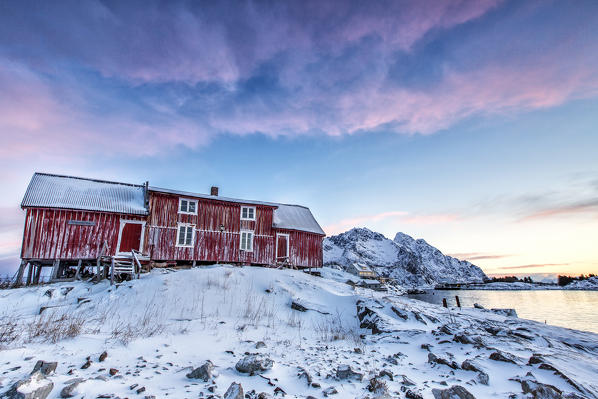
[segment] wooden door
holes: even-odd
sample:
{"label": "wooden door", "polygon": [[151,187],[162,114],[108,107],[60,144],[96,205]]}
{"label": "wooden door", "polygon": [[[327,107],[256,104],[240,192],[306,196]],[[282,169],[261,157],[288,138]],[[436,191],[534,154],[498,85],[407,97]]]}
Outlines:
{"label": "wooden door", "polygon": [[277,253],[277,259],[278,261],[282,261],[289,257],[289,238],[288,234],[277,234],[277,247],[276,245]]}
{"label": "wooden door", "polygon": [[143,223],[138,223],[123,221],[121,221],[122,227],[120,236],[118,252],[124,253],[125,252],[129,252],[133,249],[141,251],[141,243],[143,231]]}

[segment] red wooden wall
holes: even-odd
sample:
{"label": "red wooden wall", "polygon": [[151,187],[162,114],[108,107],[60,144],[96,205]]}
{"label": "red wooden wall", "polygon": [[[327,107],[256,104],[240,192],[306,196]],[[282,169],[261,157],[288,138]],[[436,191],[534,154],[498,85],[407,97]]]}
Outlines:
{"label": "red wooden wall", "polygon": [[[273,211],[275,207],[270,206],[246,204],[256,207],[256,221],[240,221],[241,204],[208,199],[189,197],[182,197],[198,200],[197,215],[178,214],[179,196],[154,192],[150,192],[150,215],[148,223],[147,248],[153,260],[192,260],[216,262],[233,262],[263,264],[268,265],[273,264],[275,243],[272,228]],[[194,247],[176,247],[177,228],[177,223],[187,223],[195,225]],[[254,241],[253,252],[240,251],[240,229],[254,230]],[[220,230],[220,225],[224,225],[224,231]]]}
{"label": "red wooden wall", "polygon": [[[110,213],[53,209],[27,208],[21,257],[25,259],[40,259],[44,260],[59,259],[90,259],[97,258],[105,239],[108,243],[110,256],[115,254],[118,238],[120,223],[120,219],[143,220],[144,216],[114,214]],[[93,225],[83,225],[69,224],[69,221],[84,221],[96,223]]]}
{"label": "red wooden wall", "polygon": [[322,252],[323,236],[317,234],[300,231],[281,229],[275,229],[275,234],[280,233],[289,234],[289,260],[292,265],[300,267],[311,268],[322,267]]}

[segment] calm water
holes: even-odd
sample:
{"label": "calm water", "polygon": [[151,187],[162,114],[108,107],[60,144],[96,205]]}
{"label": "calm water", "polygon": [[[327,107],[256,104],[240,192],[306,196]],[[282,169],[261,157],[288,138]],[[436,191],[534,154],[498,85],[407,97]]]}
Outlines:
{"label": "calm water", "polygon": [[450,306],[455,306],[455,295],[459,296],[462,307],[472,307],[476,302],[487,308],[514,308],[520,318],[530,319],[554,325],[598,333],[598,291],[575,291],[553,290],[523,291],[452,290],[429,291],[424,294],[410,295],[408,297],[436,304],[442,304],[442,298],[446,298]]}

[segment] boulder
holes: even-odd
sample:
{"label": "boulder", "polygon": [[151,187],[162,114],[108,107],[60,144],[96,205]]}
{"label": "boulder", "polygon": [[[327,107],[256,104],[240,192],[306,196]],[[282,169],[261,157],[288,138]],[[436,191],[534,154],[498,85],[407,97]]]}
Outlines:
{"label": "boulder", "polygon": [[424,399],[422,395],[417,392],[411,391],[413,390],[408,389],[405,393],[405,398],[408,399]]}
{"label": "boulder", "polygon": [[562,391],[552,385],[540,383],[536,381],[528,380],[521,380],[521,385],[523,392],[527,394],[531,394],[534,399],[558,399],[562,397]]}
{"label": "boulder", "polygon": [[517,318],[518,316],[515,309],[504,309],[492,308],[494,309],[490,309],[493,313],[508,317],[512,317]]}
{"label": "boulder", "polygon": [[472,394],[463,387],[458,385],[454,385],[447,389],[433,389],[432,393],[435,399],[476,399]]}
{"label": "boulder", "polygon": [[32,373],[30,376],[15,383],[8,392],[5,393],[3,397],[10,399],[46,399],[51,392],[54,386],[52,382],[48,379],[39,370]]}
{"label": "boulder", "polygon": [[302,305],[294,301],[292,301],[291,306],[292,309],[302,312],[306,312],[308,309]]}
{"label": "boulder", "polygon": [[338,392],[334,386],[332,386],[327,388],[322,391],[324,396],[327,397],[330,395],[333,395],[338,393]]}
{"label": "boulder", "polygon": [[498,350],[490,354],[489,358],[492,360],[510,363],[514,364],[518,364],[517,359],[514,355],[504,352]]}
{"label": "boulder", "polygon": [[433,363],[437,364],[446,365],[453,369],[458,369],[459,365],[454,361],[450,361],[446,359],[437,356],[432,353],[428,353],[428,363]]}
{"label": "boulder", "polygon": [[486,308],[478,303],[475,303],[473,304],[474,308],[480,309],[484,309]]}
{"label": "boulder", "polygon": [[262,341],[258,341],[255,346],[256,349],[258,349],[266,347],[266,344]]}
{"label": "boulder", "polygon": [[71,398],[76,396],[80,393],[76,390],[80,384],[86,380],[82,378],[75,378],[77,379],[73,379],[66,381],[67,385],[61,390],[60,397],[63,398]]}
{"label": "boulder", "polygon": [[461,368],[465,370],[477,372],[477,381],[484,385],[488,385],[489,381],[489,377],[487,373],[476,363],[473,361],[468,359],[462,362]]}
{"label": "boulder", "polygon": [[100,354],[99,358],[99,362],[103,362],[107,357],[108,355],[106,351],[102,352],[102,354]]}
{"label": "boulder", "polygon": [[46,362],[42,360],[38,360],[40,361],[37,361],[32,371],[32,374],[36,372],[36,371],[40,371],[42,374],[46,376],[52,374],[56,370],[57,366],[57,362]]}
{"label": "boulder", "polygon": [[354,380],[353,379],[360,381],[363,379],[363,375],[364,374],[353,371],[349,365],[341,365],[337,367],[336,376],[339,380],[348,379]]}
{"label": "boulder", "polygon": [[301,367],[299,370],[298,378],[301,379],[305,379],[308,386],[311,386],[312,382],[312,378],[308,371]]}
{"label": "boulder", "polygon": [[212,362],[208,359],[201,367],[196,368],[186,375],[189,379],[200,379],[207,382],[212,379],[212,375],[214,366]]}
{"label": "boulder", "polygon": [[268,370],[272,368],[274,362],[271,359],[261,355],[249,355],[240,360],[239,360],[235,366],[236,370],[242,373],[248,373],[252,375],[256,373]]}
{"label": "boulder", "polygon": [[233,382],[229,387],[223,397],[223,399],[244,399],[244,392],[242,387],[240,383]]}

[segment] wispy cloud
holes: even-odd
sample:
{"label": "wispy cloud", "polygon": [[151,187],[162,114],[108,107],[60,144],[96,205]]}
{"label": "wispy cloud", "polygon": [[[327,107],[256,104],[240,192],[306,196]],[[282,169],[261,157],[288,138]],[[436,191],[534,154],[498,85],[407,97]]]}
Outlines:
{"label": "wispy cloud", "polygon": [[571,204],[564,204],[541,210],[528,215],[520,219],[521,222],[528,221],[538,220],[560,216],[574,215],[582,213],[591,213],[598,216],[598,199],[593,199]]}
{"label": "wispy cloud", "polygon": [[531,264],[523,265],[511,266],[499,267],[498,269],[506,270],[515,269],[535,268],[539,268],[555,266],[566,266],[571,265],[568,263],[548,263],[544,264]]}
{"label": "wispy cloud", "polygon": [[501,259],[514,256],[510,254],[489,254],[474,252],[469,253],[458,253],[446,254],[449,256],[459,259],[463,259],[471,261],[476,260]]}
{"label": "wispy cloud", "polygon": [[[434,3],[393,1],[374,4],[360,2],[230,3],[147,2],[142,8],[127,2],[56,2],[35,9],[16,2],[6,5],[0,18],[0,106],[0,128],[14,133],[4,139],[2,156],[41,151],[54,155],[100,153],[108,149],[138,156],[158,154],[163,148],[203,146],[222,134],[246,135],[260,133],[271,137],[307,135],[341,135],[382,130],[406,134],[432,134],[474,115],[506,114],[554,106],[574,99],[595,96],[598,92],[598,43],[588,39],[597,25],[593,3],[575,8],[549,3],[505,3],[493,0],[469,2],[455,0]],[[553,24],[544,23],[545,17],[553,17]]]}

